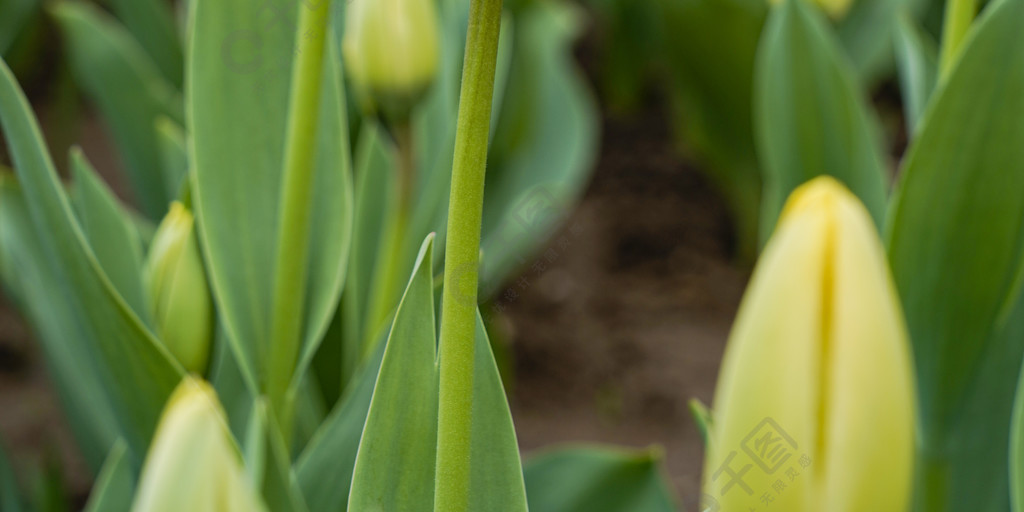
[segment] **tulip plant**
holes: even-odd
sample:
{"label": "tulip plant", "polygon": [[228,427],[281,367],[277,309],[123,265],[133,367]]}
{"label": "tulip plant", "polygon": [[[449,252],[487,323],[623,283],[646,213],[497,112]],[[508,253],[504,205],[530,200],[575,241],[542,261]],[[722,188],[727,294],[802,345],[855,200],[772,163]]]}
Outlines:
{"label": "tulip plant", "polygon": [[942,45],[933,44],[908,13],[893,25],[910,138],[894,187],[864,86],[826,13],[836,10],[801,0],[789,0],[771,8],[758,46],[753,87],[753,130],[765,187],[761,226],[769,235],[733,329],[711,412],[695,407],[709,435],[703,499],[706,510],[829,510],[1004,511],[1024,507],[1023,395],[1017,391],[1024,346],[1021,276],[1024,269],[1024,151],[1024,44],[1019,34],[1024,14],[1024,0],[991,1],[976,18],[977,5],[970,0],[948,2]]}
{"label": "tulip plant", "polygon": [[[508,404],[478,304],[538,247],[580,192],[591,162],[595,135],[593,106],[567,55],[576,22],[574,11],[559,2],[502,5],[500,0],[285,1],[194,0],[188,3],[179,82],[160,55],[172,54],[151,29],[175,21],[159,0],[115,2],[118,20],[88,4],[70,0],[49,7],[64,34],[77,81],[103,114],[124,162],[137,210],[118,201],[80,150],[71,150],[71,184],[61,182],[27,101],[7,65],[0,65],[0,122],[14,168],[0,173],[0,276],[38,334],[69,422],[97,482],[86,505],[89,511],[574,510],[675,509],[655,452],[581,447],[554,450],[522,465]],[[0,455],[0,511],[24,507]]]}

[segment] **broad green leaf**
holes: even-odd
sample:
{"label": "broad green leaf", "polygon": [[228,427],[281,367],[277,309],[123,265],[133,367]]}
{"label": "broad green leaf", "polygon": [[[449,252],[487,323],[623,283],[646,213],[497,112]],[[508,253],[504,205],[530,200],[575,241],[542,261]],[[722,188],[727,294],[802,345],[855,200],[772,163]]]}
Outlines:
{"label": "broad green leaf", "polygon": [[183,73],[183,56],[182,43],[178,37],[178,33],[171,4],[160,0],[110,0],[111,6],[116,14],[157,66],[166,80],[178,88],[182,87]]}
{"label": "broad green leaf", "polygon": [[884,78],[886,73],[890,72],[892,64],[892,47],[897,14],[904,6],[908,4],[908,0],[854,0],[845,16],[837,23],[836,32],[852,65],[862,84],[870,85]]}
{"label": "broad green leaf", "polygon": [[76,326],[83,321],[69,302],[63,300],[66,293],[72,293],[50,270],[38,231],[33,224],[23,192],[13,176],[5,174],[0,177],[0,256],[5,291],[16,297],[20,307],[34,328],[36,337],[41,342],[49,373],[53,377],[64,411],[80,451],[91,469],[98,470],[120,433],[110,400],[99,374],[95,343],[78,343],[83,336]]}
{"label": "broad green leaf", "polygon": [[528,460],[524,468],[524,474],[530,510],[534,512],[673,512],[678,509],[671,491],[660,466],[662,457],[658,450],[638,451],[634,452],[595,446],[591,447],[580,446],[563,448],[538,455]]}
{"label": "broad green leaf", "polygon": [[1004,510],[1008,501],[1006,466],[992,463],[993,457],[1005,458],[1009,436],[1010,397],[1016,385],[1024,337],[1000,334],[1016,322],[1024,243],[1024,157],[1024,70],[1024,42],[1020,37],[1020,20],[1024,19],[1024,0],[1000,0],[990,5],[965,40],[960,59],[943,87],[938,89],[913,145],[909,150],[888,219],[889,258],[911,335],[916,363],[921,415],[920,510],[944,509],[957,510]]}
{"label": "broad green leaf", "polygon": [[546,2],[534,4],[520,12],[516,21],[509,77],[488,163],[487,198],[484,207],[482,247],[484,258],[481,274],[482,292],[486,295],[496,290],[512,271],[525,264],[568,213],[568,205],[578,199],[590,175],[596,151],[598,119],[594,102],[572,59],[571,49],[580,23],[579,12],[568,4]]}
{"label": "broad green leaf", "polygon": [[506,395],[479,310],[477,318],[474,370],[474,392],[472,408],[471,452],[469,461],[471,478],[470,487],[469,510],[525,512],[527,507],[522,465],[515,431]]}
{"label": "broad green leaf", "polygon": [[93,250],[101,267],[124,300],[141,319],[149,319],[149,310],[143,293],[142,274],[142,249],[138,234],[124,216],[122,207],[81,151],[73,147],[70,157],[74,185],[71,200],[84,234]]}
{"label": "broad green leaf", "polygon": [[[379,339],[372,354],[357,371],[345,389],[345,393],[303,451],[295,465],[296,476],[310,509],[314,511],[327,510],[346,510],[354,466],[358,449],[386,344],[384,339]],[[385,329],[384,338],[389,333]]]}
{"label": "broad green leaf", "polygon": [[6,0],[0,3],[0,55],[5,55],[19,34],[26,23],[39,6],[39,0]]}
{"label": "broad green leaf", "polygon": [[164,80],[150,59],[126,30],[114,20],[94,6],[76,1],[63,1],[54,7],[53,12],[62,29],[77,81],[96,103],[108,124],[123,161],[125,169],[141,211],[152,219],[160,219],[166,211],[167,205],[177,194],[177,190],[168,190],[161,175],[161,162],[157,137],[154,127],[156,119],[166,116],[180,123],[183,119],[180,93]]}
{"label": "broad green leaf", "polygon": [[421,249],[410,281],[398,308],[375,386],[355,465],[348,508],[354,511],[375,510],[431,511],[433,506],[435,458],[437,445],[438,386],[433,289],[431,269],[433,237],[428,237]]}
{"label": "broad green leaf", "polygon": [[768,2],[761,0],[658,0],[662,22],[660,28],[665,38],[664,53],[671,79],[672,118],[678,144],[694,154],[729,205],[737,232],[737,251],[741,259],[752,260],[756,254],[761,195],[761,178],[754,145],[752,110],[755,58],[760,37],[768,9]]}
{"label": "broad green leaf", "polygon": [[912,137],[917,131],[936,84],[938,67],[937,45],[916,23],[912,18],[905,14],[900,17],[895,34],[897,58],[901,90],[903,96],[905,117],[909,133]]}
{"label": "broad green leaf", "polygon": [[[119,427],[134,455],[143,453],[155,426],[163,403],[182,374],[182,370],[165,349],[143,325],[118,293],[103,270],[72,212],[29,106],[6,65],[0,65],[0,120],[25,198],[34,230],[39,236],[40,254],[29,255],[41,265],[39,272],[57,283],[58,287],[36,291],[41,294],[48,294],[49,304],[43,299],[37,303],[40,308],[53,308],[63,313],[58,319],[69,323],[53,326],[54,330],[77,333],[72,339],[88,345],[91,353],[73,365],[92,360],[112,404]],[[61,347],[55,339],[47,350],[53,358]],[[45,311],[36,311],[32,317],[44,320]]]}
{"label": "broad green leaf", "polygon": [[304,512],[308,510],[296,482],[293,478],[291,465],[283,438],[265,399],[259,398],[253,410],[245,442],[245,461],[249,475],[257,481],[264,501],[269,509],[278,512]]}
{"label": "broad green leaf", "polygon": [[[296,28],[294,15],[302,4],[289,4],[289,13],[268,17],[268,10],[248,0],[198,1],[193,7],[192,40],[189,47],[186,92],[193,167],[195,172],[194,198],[214,295],[244,375],[251,386],[256,386],[267,364],[269,327],[279,199],[284,157],[284,138]],[[344,276],[351,229],[352,207],[344,101],[336,47],[328,44],[320,108],[311,227],[303,345],[293,385],[300,380],[336,308]]]}
{"label": "broad green leaf", "polygon": [[842,51],[821,14],[801,0],[787,0],[784,4],[773,9],[763,34],[757,61],[754,120],[757,146],[762,162],[765,184],[761,224],[761,240],[765,240],[773,229],[784,202],[796,187],[816,176],[826,174],[837,178],[859,197],[871,213],[877,225],[882,224],[889,178],[884,165],[873,120],[864,93],[859,86]]}
{"label": "broad green leaf", "polygon": [[182,127],[168,118],[159,118],[156,122],[157,141],[161,159],[161,168],[164,185],[167,190],[177,194],[184,186],[183,182],[188,172],[189,162],[185,136]]}
{"label": "broad green leaf", "polygon": [[21,494],[18,488],[18,484],[15,477],[15,473],[4,447],[0,444],[0,512],[22,512],[22,507]]}
{"label": "broad green leaf", "polygon": [[100,512],[123,511],[129,510],[134,496],[135,476],[127,446],[124,442],[119,440],[112,448],[96,480],[85,508],[85,512]]}

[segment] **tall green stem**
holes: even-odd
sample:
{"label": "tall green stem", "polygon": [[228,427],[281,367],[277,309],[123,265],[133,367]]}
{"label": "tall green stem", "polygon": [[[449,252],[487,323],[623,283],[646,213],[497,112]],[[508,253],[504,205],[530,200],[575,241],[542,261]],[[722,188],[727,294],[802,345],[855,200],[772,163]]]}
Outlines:
{"label": "tall green stem", "polygon": [[277,229],[277,245],[270,341],[267,363],[266,391],[286,439],[290,439],[291,408],[288,392],[302,340],[311,216],[312,188],[326,31],[330,0],[320,0],[313,8],[301,3],[296,46],[296,56],[292,72],[283,179]]}
{"label": "tall green stem", "polygon": [[940,58],[940,80],[945,80],[951,72],[961,45],[977,13],[977,0],[947,0]]}
{"label": "tall green stem", "polygon": [[471,422],[478,274],[484,187],[492,98],[501,20],[502,0],[472,0],[471,4],[458,117],[447,230],[440,342],[440,378],[438,440],[434,511],[461,512],[468,510],[469,500]]}

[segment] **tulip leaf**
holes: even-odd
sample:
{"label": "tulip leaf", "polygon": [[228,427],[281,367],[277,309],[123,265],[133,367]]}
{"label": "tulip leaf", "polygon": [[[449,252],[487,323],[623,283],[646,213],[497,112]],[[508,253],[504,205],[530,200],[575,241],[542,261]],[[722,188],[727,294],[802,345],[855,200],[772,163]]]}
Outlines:
{"label": "tulip leaf", "polygon": [[836,32],[861,83],[870,84],[884,77],[891,65],[894,25],[899,9],[908,4],[908,0],[850,0],[849,11],[837,22]]}
{"label": "tulip leaf", "polygon": [[74,147],[70,154],[71,169],[74,180],[74,187],[71,199],[83,231],[101,267],[124,300],[141,319],[149,319],[150,315],[143,292],[142,276],[142,248],[137,231],[128,222],[118,201],[80,150]]}
{"label": "tulip leaf", "polygon": [[762,243],[772,231],[785,200],[796,187],[819,175],[828,174],[843,182],[868,207],[877,225],[881,226],[889,179],[876,136],[876,128],[865,98],[842,51],[821,14],[801,0],[786,0],[784,4],[775,8],[769,17],[757,59],[754,119],[757,146],[763,166],[765,184],[761,226]]}
{"label": "tulip leaf", "polygon": [[292,470],[284,440],[273,416],[269,411],[269,405],[265,399],[259,398],[253,410],[247,432],[245,455],[246,466],[250,475],[261,482],[262,496],[269,510],[284,512],[304,512],[308,510],[296,482],[292,477]]}
{"label": "tulip leaf", "polygon": [[914,135],[917,131],[936,84],[938,69],[938,51],[936,43],[907,15],[902,15],[900,19],[895,33],[896,51],[901,89],[904,101],[905,116],[909,134]]}
{"label": "tulip leaf", "polygon": [[518,12],[508,82],[504,91],[503,103],[494,107],[500,116],[488,160],[487,189],[483,220],[481,287],[484,296],[495,292],[511,272],[524,265],[569,213],[569,204],[579,198],[592,170],[596,148],[598,119],[593,99],[572,58],[572,45],[580,25],[579,11],[564,3],[540,2]]}
{"label": "tulip leaf", "polygon": [[55,5],[53,12],[63,31],[76,78],[104,115],[124,162],[124,166],[141,210],[151,219],[160,219],[166,211],[168,203],[176,196],[177,190],[168,190],[161,175],[160,153],[154,125],[157,118],[166,116],[180,123],[183,119],[180,93],[165,81],[149,58],[124,27],[94,6],[80,2],[66,1]]}
{"label": "tulip leaf", "polygon": [[678,510],[673,495],[660,467],[662,456],[657,449],[633,452],[607,448],[578,446],[562,448],[538,455],[528,460],[524,468],[524,475],[530,511],[537,512],[671,512]]}
{"label": "tulip leaf", "polygon": [[761,178],[756,155],[752,122],[754,70],[758,45],[769,3],[761,0],[658,0],[663,21],[660,28],[665,38],[665,53],[672,79],[673,120],[678,141],[694,151],[703,167],[727,201],[736,224],[738,252],[741,258],[752,259],[756,253],[761,194]]}
{"label": "tulip leaf", "polygon": [[189,162],[186,144],[186,139],[182,127],[170,119],[165,117],[156,119],[156,129],[161,160],[162,175],[166,189],[175,192],[181,200],[179,191],[183,188],[183,181],[188,172]]}
{"label": "tulip leaf", "polygon": [[39,6],[39,0],[6,0],[0,4],[0,55],[6,55],[8,50],[12,46],[24,25],[30,18]]}
{"label": "tulip leaf", "polygon": [[183,72],[183,51],[171,4],[158,0],[111,0],[110,3],[113,10],[156,65],[166,80],[178,88],[182,86]]}
{"label": "tulip leaf", "polygon": [[295,465],[297,479],[311,510],[346,510],[354,466],[361,437],[366,420],[386,343],[383,339],[378,342],[372,354],[356,372],[350,384],[346,386],[345,393],[306,446]]}
{"label": "tulip leaf", "polygon": [[705,448],[709,447],[710,441],[710,433],[712,430],[713,424],[711,412],[707,406],[698,399],[691,399],[688,404],[689,408],[702,439]]}
{"label": "tulip leaf", "polygon": [[[27,102],[6,65],[0,65],[0,120],[24,195],[34,232],[38,234],[40,253],[26,256],[24,265],[39,265],[37,277],[53,280],[54,288],[30,290],[46,297],[27,302],[45,311],[31,311],[30,316],[39,320],[47,319],[45,308],[60,311],[62,324],[40,328],[64,334],[75,332],[77,336],[60,340],[49,338],[48,354],[50,358],[65,357],[60,353],[73,340],[89,347],[81,359],[68,361],[67,371],[88,361],[93,361],[110,399],[122,435],[136,457],[144,453],[163,404],[184,371],[131,310],[105,274],[74,215],[43,142],[41,134]],[[35,322],[36,326],[44,326],[46,322]]]}
{"label": "tulip leaf", "polygon": [[[213,292],[247,383],[255,387],[268,365],[268,347],[277,236],[290,79],[297,30],[296,17],[301,4],[289,4],[287,10],[267,19],[266,10],[248,0],[194,3],[186,92],[193,165],[195,174],[194,199]],[[300,381],[335,310],[342,286],[351,231],[352,203],[344,103],[338,49],[332,43],[326,50],[314,170],[308,271],[301,351],[293,384]],[[303,229],[299,226],[283,226],[287,229]]]}
{"label": "tulip leaf", "polygon": [[919,490],[920,510],[1004,510],[1009,504],[1007,466],[991,462],[1007,454],[1011,401],[1024,348],[1023,336],[1008,336],[1017,320],[1024,245],[1024,144],[1024,95],[1024,42],[1020,37],[1020,20],[1024,18],[1024,0],[999,0],[989,5],[968,35],[954,69],[934,98],[905,161],[900,184],[891,204],[888,229],[889,257],[914,347],[922,418],[919,467],[924,482]]}
{"label": "tulip leaf", "polygon": [[126,511],[130,509],[134,494],[135,476],[127,446],[123,440],[119,440],[112,448],[96,480],[85,508],[85,512]]}
{"label": "tulip leaf", "polygon": [[76,326],[80,320],[65,301],[60,300],[64,291],[62,284],[42,259],[45,253],[29,213],[23,192],[13,176],[4,174],[0,179],[0,256],[5,291],[13,295],[34,327],[36,336],[41,341],[49,370],[54,379],[67,418],[81,453],[91,468],[98,469],[115,441],[120,435],[111,404],[100,377],[95,359],[95,343],[77,343],[81,335]]}
{"label": "tulip leaf", "polygon": [[22,505],[22,501],[14,471],[4,447],[0,443],[0,512],[20,512],[23,510]]}
{"label": "tulip leaf", "polygon": [[398,308],[381,364],[356,460],[348,506],[352,511],[373,510],[433,511],[434,477],[437,445],[438,384],[433,289],[431,269],[433,237],[428,237],[421,249],[410,281]]}

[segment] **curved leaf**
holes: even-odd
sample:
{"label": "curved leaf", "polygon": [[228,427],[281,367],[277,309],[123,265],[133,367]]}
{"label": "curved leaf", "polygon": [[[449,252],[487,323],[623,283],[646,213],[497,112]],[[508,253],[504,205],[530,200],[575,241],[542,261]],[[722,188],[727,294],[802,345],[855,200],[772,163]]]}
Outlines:
{"label": "curved leaf", "polygon": [[[40,253],[30,256],[41,265],[40,274],[53,279],[58,287],[36,291],[47,294],[50,304],[40,300],[39,307],[63,309],[60,319],[76,323],[57,325],[54,329],[78,334],[70,339],[89,344],[97,365],[96,372],[103,381],[122,434],[136,456],[144,453],[164,403],[183,373],[182,369],[132,312],[103,271],[73,214],[27,102],[6,65],[0,65],[0,120],[21,184],[34,230],[39,233]],[[51,340],[50,353],[61,349],[56,340]],[[43,319],[46,313],[38,310],[33,317]]]}
{"label": "curved leaf", "polygon": [[158,0],[111,0],[112,8],[141,46],[159,68],[164,77],[176,87],[181,88],[183,76],[183,45],[179,39],[173,11],[169,3]]}
{"label": "curved leaf", "polygon": [[916,363],[921,414],[921,504],[918,510],[947,509],[995,510],[1007,508],[1007,466],[990,462],[1005,457],[1009,437],[1010,405],[1024,348],[1024,335],[1013,334],[1018,323],[1024,240],[1024,144],[1024,56],[1024,41],[1020,37],[1020,22],[1024,17],[1024,0],[1000,0],[990,4],[963,44],[961,56],[944,86],[938,89],[904,165],[902,179],[891,204],[888,230],[889,258],[910,331]]}
{"label": "curved leaf", "polygon": [[165,81],[148,57],[122,26],[94,6],[78,2],[67,1],[56,4],[52,12],[62,28],[76,78],[102,112],[123,160],[124,167],[141,210],[151,219],[161,219],[170,201],[176,197],[177,190],[168,190],[161,175],[160,153],[154,125],[157,118],[164,116],[182,123],[182,106],[180,93]]}
{"label": "curved leaf", "polygon": [[569,447],[545,453],[531,458],[524,468],[524,473],[529,504],[531,512],[673,512],[677,510],[674,498],[660,467],[661,455],[657,450],[632,452],[596,446],[592,447]]}
{"label": "curved leaf", "polygon": [[757,61],[754,120],[757,146],[764,172],[764,198],[761,222],[761,237],[764,241],[772,230],[785,200],[796,187],[819,175],[828,174],[840,180],[867,206],[877,225],[881,226],[889,181],[876,138],[876,130],[863,92],[859,87],[839,46],[822,16],[802,0],[789,0],[773,9],[763,34]]}
{"label": "curved leaf", "polygon": [[126,511],[130,509],[134,495],[135,481],[135,476],[126,444],[120,439],[112,448],[96,480],[85,508],[85,512],[95,512]]}

